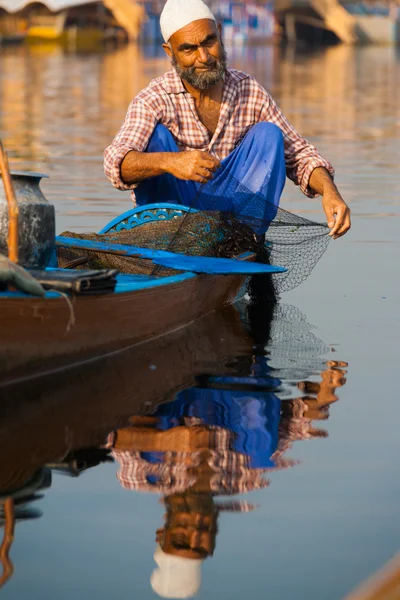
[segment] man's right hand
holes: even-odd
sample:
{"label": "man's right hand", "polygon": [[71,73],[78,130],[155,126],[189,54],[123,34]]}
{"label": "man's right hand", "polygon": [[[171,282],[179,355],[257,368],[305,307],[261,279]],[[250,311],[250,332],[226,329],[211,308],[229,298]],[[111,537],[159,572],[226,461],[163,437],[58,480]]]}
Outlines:
{"label": "man's right hand", "polygon": [[166,171],[181,180],[191,180],[201,183],[205,183],[213,178],[214,173],[220,165],[220,161],[209,153],[197,149],[192,151],[184,151],[176,153],[172,153],[168,154],[168,158],[166,164]]}

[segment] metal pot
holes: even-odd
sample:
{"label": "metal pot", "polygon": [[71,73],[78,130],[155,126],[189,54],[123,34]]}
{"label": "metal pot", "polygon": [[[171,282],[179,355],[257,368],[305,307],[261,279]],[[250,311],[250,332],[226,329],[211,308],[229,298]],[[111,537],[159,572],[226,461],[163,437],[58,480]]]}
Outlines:
{"label": "metal pot", "polygon": [[[46,268],[55,247],[55,213],[54,206],[49,203],[43,194],[39,186],[40,180],[48,175],[18,171],[12,171],[11,175],[19,208],[18,231],[19,237],[19,263],[25,268]],[[7,255],[8,221],[8,210],[6,198],[2,182],[0,182],[0,252]]]}

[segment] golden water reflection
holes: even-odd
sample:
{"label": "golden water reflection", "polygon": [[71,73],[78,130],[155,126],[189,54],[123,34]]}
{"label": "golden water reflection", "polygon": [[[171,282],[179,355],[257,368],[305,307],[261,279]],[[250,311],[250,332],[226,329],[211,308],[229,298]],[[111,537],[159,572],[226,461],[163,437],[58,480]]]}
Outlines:
{"label": "golden water reflection", "polygon": [[[130,207],[129,195],[113,189],[102,171],[102,153],[120,127],[130,100],[153,78],[166,71],[170,67],[160,48],[142,48],[132,45],[101,53],[73,54],[51,45],[28,48],[2,48],[0,56],[0,130],[14,167],[48,173],[52,179],[43,183],[43,189],[58,210],[58,229],[99,227],[115,214]],[[399,143],[400,125],[400,63],[397,49],[390,47],[374,47],[356,48],[342,45],[317,49],[310,53],[272,46],[228,48],[231,66],[250,72],[271,92],[289,119],[304,136],[310,138],[336,167],[338,181],[350,202],[356,205],[362,200],[364,212],[390,212],[398,215],[398,193],[400,186],[397,175],[400,153]],[[285,189],[282,206],[299,211],[314,211],[316,205],[306,200],[290,182]],[[368,178],[367,190],[360,190],[359,184]],[[384,169],[386,186],[382,185]]]}

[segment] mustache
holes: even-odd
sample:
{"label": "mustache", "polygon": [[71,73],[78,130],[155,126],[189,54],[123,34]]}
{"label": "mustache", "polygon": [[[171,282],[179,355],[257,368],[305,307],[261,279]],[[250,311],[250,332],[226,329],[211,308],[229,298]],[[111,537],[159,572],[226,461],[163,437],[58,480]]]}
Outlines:
{"label": "mustache", "polygon": [[205,90],[214,85],[223,77],[227,66],[227,55],[224,46],[222,45],[221,59],[214,59],[210,64],[203,64],[204,72],[202,73],[196,72],[196,67],[194,66],[184,68],[179,65],[175,54],[172,54],[171,62],[179,76],[198,89]]}
{"label": "mustache", "polygon": [[226,64],[226,60],[223,56],[221,60],[215,59],[211,62],[207,63],[203,63],[199,66],[192,65],[191,67],[186,67],[184,68],[180,67],[174,54],[171,61],[173,67],[177,68],[181,71],[185,73],[191,74],[195,73],[197,68],[202,68],[212,70],[217,69]]}
{"label": "mustache", "polygon": [[211,61],[210,61],[207,63],[202,63],[198,66],[194,65],[193,66],[188,68],[188,70],[192,70],[194,71],[199,68],[208,69],[217,68],[219,65],[221,61],[217,60],[219,59],[215,59]]}
{"label": "mustache", "polygon": [[184,74],[190,76],[196,74],[197,69],[201,69],[205,72],[211,73],[215,72],[218,68],[217,64],[213,63],[212,65],[205,65],[201,67],[196,67],[194,66],[184,69]]}

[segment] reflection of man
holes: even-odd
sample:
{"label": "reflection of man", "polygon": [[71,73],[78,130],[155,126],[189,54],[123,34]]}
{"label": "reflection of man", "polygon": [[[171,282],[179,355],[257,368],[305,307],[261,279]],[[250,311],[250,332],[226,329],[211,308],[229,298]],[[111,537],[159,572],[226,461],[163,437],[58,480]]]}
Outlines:
{"label": "reflection of man", "polygon": [[[161,405],[154,415],[158,420],[157,428],[167,430],[173,428],[179,423],[189,422],[193,418],[198,420],[203,425],[216,427],[231,433],[230,446],[233,451],[247,457],[249,468],[272,468],[276,466],[271,459],[278,442],[278,426],[280,418],[281,402],[274,392],[238,391],[227,389],[215,389],[191,388],[179,393],[174,402]],[[273,378],[268,378],[273,383]]]}
{"label": "reflection of man", "polygon": [[157,548],[154,557],[157,566],[151,577],[151,584],[156,593],[165,598],[189,598],[197,592],[201,583],[201,565],[206,558],[213,555],[217,530],[217,519],[220,511],[247,512],[255,508],[247,502],[235,502],[221,503],[214,500],[216,495],[230,495],[262,488],[269,484],[264,477],[265,469],[251,468],[249,458],[232,449],[234,434],[220,427],[200,424],[200,419],[187,418],[171,429],[158,429],[159,419],[147,417],[132,417],[132,426],[115,432],[109,437],[109,445],[112,449],[112,455],[119,464],[118,477],[122,486],[129,489],[162,493],[166,510],[164,526],[156,531]]}
{"label": "reflection of man", "polygon": [[[246,392],[193,388],[180,392],[175,401],[160,406],[151,417],[131,417],[131,426],[117,431],[110,435],[108,444],[119,466],[118,477],[122,486],[128,489],[162,493],[166,511],[164,525],[156,534],[157,548],[154,557],[157,566],[151,577],[151,586],[160,596],[168,598],[187,598],[193,596],[200,588],[202,560],[214,554],[219,511],[224,510],[246,512],[255,508],[247,502],[218,503],[214,496],[242,493],[266,487],[269,483],[265,476],[271,469],[288,467],[296,464],[283,456],[295,440],[306,439],[323,435],[323,431],[313,428],[311,419],[324,419],[326,407],[337,399],[335,389],[343,384],[343,364],[330,361],[320,383],[302,382],[298,385],[308,396],[281,402],[273,392]],[[264,369],[264,381],[268,380]]]}
{"label": "reflection of man", "polygon": [[201,572],[202,558],[192,558],[188,560],[187,558],[164,552],[158,544],[154,557],[157,567],[152,573],[150,582],[153,589],[158,595],[164,598],[189,598],[193,596],[198,592],[201,582]]}
{"label": "reflection of man", "polygon": [[[124,190],[136,188],[133,198],[141,205],[151,202],[174,201],[189,205],[196,196],[199,186],[213,180],[213,186],[205,199],[198,202],[197,207],[244,212],[237,186],[226,188],[226,182],[231,180],[266,201],[256,203],[247,214],[268,221],[274,217],[287,174],[309,197],[323,194],[323,206],[332,235],[337,238],[350,228],[350,212],[332,180],[333,169],[329,162],[322,158],[314,147],[296,132],[281,112],[269,94],[248,74],[228,68],[220,29],[208,7],[200,0],[167,0],[160,19],[165,51],[172,61],[173,69],[152,82],[133,99],[123,124],[112,144],[105,150],[105,172],[115,187]],[[214,197],[219,197],[219,205],[215,207]]]}
{"label": "reflection of man", "polygon": [[157,567],[153,572],[151,578],[151,584],[154,591],[162,597],[171,598],[187,598],[196,594],[200,587],[201,581],[201,569],[202,561],[208,556],[212,556],[215,546],[215,538],[217,530],[217,509],[210,494],[199,494],[187,493],[185,494],[176,494],[165,498],[166,513],[165,526],[157,531],[156,540],[158,544],[154,557]]}
{"label": "reflection of man", "polygon": [[298,388],[306,394],[302,397],[295,398],[282,403],[281,419],[279,426],[279,441],[273,459],[279,463],[282,457],[291,447],[295,441],[327,437],[327,431],[314,427],[313,421],[326,420],[329,415],[329,406],[338,400],[335,393],[337,388],[343,386],[346,381],[344,368],[348,363],[337,361],[326,361],[327,368],[321,374],[321,382],[302,381],[298,383]]}

